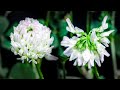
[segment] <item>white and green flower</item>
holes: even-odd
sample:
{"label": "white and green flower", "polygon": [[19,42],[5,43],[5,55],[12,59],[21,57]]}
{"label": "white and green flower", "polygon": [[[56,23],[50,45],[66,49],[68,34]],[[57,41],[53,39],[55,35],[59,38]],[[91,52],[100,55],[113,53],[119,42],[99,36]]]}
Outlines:
{"label": "white and green flower", "polygon": [[64,36],[62,42],[61,40],[61,45],[65,47],[67,47],[67,48],[63,53],[68,57],[70,57],[69,61],[75,60],[74,64],[73,64],[74,66],[78,65],[79,66],[83,66],[87,64],[89,69],[94,66],[94,62],[96,62],[96,64],[100,67],[104,60],[104,55],[108,57],[111,55],[106,51],[106,47],[108,47],[110,42],[110,41],[107,37],[115,30],[109,30],[111,31],[104,32],[104,30],[108,28],[108,23],[106,23],[107,17],[106,15],[103,20],[102,25],[98,28],[93,28],[89,33],[89,34],[86,33],[81,29],[77,27],[74,27],[69,18],[66,19],[66,21],[68,24],[68,26],[66,28],[68,31],[76,35],[71,38],[70,38],[66,36]]}
{"label": "white and green flower", "polygon": [[14,27],[14,32],[10,34],[11,42],[11,51],[16,55],[18,55],[22,57],[17,59],[23,60],[21,61],[24,62],[25,60],[29,62],[35,62],[33,63],[37,64],[37,59],[40,59],[44,57],[48,60],[57,60],[58,58],[52,55],[51,54],[53,46],[50,45],[53,43],[54,38],[52,36],[50,39],[51,30],[47,27],[39,23],[39,21],[32,18],[27,18],[24,20],[20,21],[20,22],[17,27]]}

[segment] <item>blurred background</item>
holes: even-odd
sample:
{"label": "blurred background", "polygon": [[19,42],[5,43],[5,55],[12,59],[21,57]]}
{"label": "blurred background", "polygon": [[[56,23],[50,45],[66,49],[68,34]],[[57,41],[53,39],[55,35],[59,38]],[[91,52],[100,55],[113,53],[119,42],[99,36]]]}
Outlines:
{"label": "blurred background", "polygon": [[23,64],[15,58],[19,57],[17,56],[16,56],[11,52],[10,47],[11,47],[10,42],[10,33],[13,32],[13,26],[18,26],[16,25],[20,22],[19,21],[23,20],[27,17],[38,19],[40,23],[41,23],[48,26],[52,30],[52,34],[50,35],[55,38],[53,44],[56,47],[52,50],[53,55],[59,57],[59,61],[48,61],[44,59],[42,63],[42,67],[41,68],[45,79],[96,79],[91,70],[88,70],[83,67],[80,67],[80,70],[73,66],[73,62],[69,62],[67,58],[63,55],[63,51],[66,49],[63,47],[61,47],[60,43],[63,38],[63,36],[72,36],[66,29],[67,24],[65,20],[66,18],[70,18],[74,26],[76,26],[84,30],[85,31],[90,31],[92,28],[99,27],[105,15],[108,15],[108,19],[107,21],[109,24],[109,30],[110,30],[114,29],[115,31],[109,38],[111,42],[110,47],[107,48],[107,50],[110,54],[110,57],[105,57],[104,62],[101,67],[97,67],[100,75],[100,79],[119,79],[120,73],[119,68],[120,70],[120,60],[119,62],[120,56],[120,12],[116,11],[44,11],[40,10],[42,11],[1,11],[0,14],[0,79],[35,79],[35,76],[31,68],[30,64]]}

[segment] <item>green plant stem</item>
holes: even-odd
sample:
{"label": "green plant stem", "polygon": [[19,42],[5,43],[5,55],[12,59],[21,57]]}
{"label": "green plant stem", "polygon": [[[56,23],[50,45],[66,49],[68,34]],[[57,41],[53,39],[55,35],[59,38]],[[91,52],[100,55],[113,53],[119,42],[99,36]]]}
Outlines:
{"label": "green plant stem", "polygon": [[87,11],[87,15],[86,24],[86,29],[87,33],[89,33],[90,27],[90,23],[91,19],[90,15],[90,11]]}
{"label": "green plant stem", "polygon": [[42,60],[39,60],[41,61],[37,64],[36,65],[38,72],[39,75],[41,79],[44,79],[41,69]]}
{"label": "green plant stem", "polygon": [[73,12],[71,11],[70,10],[71,22],[73,22]]}
{"label": "green plant stem", "polygon": [[84,74],[81,72],[83,72],[79,66],[76,66],[80,74]]}
{"label": "green plant stem", "polygon": [[[115,43],[113,35],[114,36],[112,33],[111,42],[111,48],[112,58],[113,66],[114,74],[114,78],[117,79],[117,75],[116,74],[117,70],[116,72],[117,68],[116,56],[115,49]],[[111,22],[114,29],[115,27],[115,16],[116,12],[114,10],[112,13],[112,19]]]}
{"label": "green plant stem", "polygon": [[87,79],[91,79],[90,75],[86,69],[84,68],[86,67],[82,67],[76,66],[80,74],[81,74]]}
{"label": "green plant stem", "polygon": [[40,79],[40,77],[37,70],[36,66],[34,62],[32,62],[32,67],[36,77],[36,79]]}
{"label": "green plant stem", "polygon": [[[74,12],[70,11],[70,16],[72,17],[70,17],[72,24],[73,22],[73,13]],[[70,37],[73,37],[73,33],[70,33]]]}
{"label": "green plant stem", "polygon": [[47,13],[46,22],[46,26],[48,26],[50,18],[50,12],[52,11],[48,11]]}
{"label": "green plant stem", "polygon": [[94,68],[94,72],[97,79],[99,79],[99,74],[95,63]]}

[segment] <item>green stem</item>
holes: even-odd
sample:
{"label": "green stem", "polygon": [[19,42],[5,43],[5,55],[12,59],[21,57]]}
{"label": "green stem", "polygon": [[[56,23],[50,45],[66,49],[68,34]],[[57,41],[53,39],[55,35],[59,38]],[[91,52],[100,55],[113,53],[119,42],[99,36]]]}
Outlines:
{"label": "green stem", "polygon": [[81,68],[78,66],[76,66],[80,74],[83,74]]}
{"label": "green stem", "polygon": [[97,79],[99,79],[99,74],[95,63],[94,68],[94,72]]}
{"label": "green stem", "polygon": [[[114,36],[112,33],[111,42],[111,48],[112,58],[113,66],[114,74],[114,78],[117,79],[116,70],[117,72],[117,65],[116,58],[115,47],[115,43],[113,35]],[[111,22],[114,29],[115,27],[115,16],[116,12],[114,10],[112,13],[112,19]]]}
{"label": "green stem", "polygon": [[48,26],[50,18],[50,12],[52,11],[48,11],[47,13],[46,22],[46,26]]}
{"label": "green stem", "polygon": [[42,60],[37,64],[36,65],[38,72],[39,75],[41,79],[44,79],[41,69],[41,65],[42,61],[41,63]]}
{"label": "green stem", "polygon": [[36,64],[33,62],[32,63],[33,70],[35,74],[37,80],[38,79],[44,79],[41,69],[41,62],[42,60],[41,59],[37,61],[39,62]]}
{"label": "green stem", "polygon": [[[70,11],[70,17],[71,15],[70,19],[71,17],[71,21],[73,24],[73,13],[74,12]],[[73,33],[70,33],[70,37],[73,37]]]}
{"label": "green stem", "polygon": [[36,66],[34,62],[32,62],[32,67],[36,77],[36,79],[40,79],[40,77],[37,70]]}
{"label": "green stem", "polygon": [[73,12],[71,11],[70,10],[71,22],[73,22]]}
{"label": "green stem", "polygon": [[87,16],[86,23],[86,27],[87,33],[89,33],[90,27],[90,23],[91,19],[90,15],[90,11],[87,11]]}
{"label": "green stem", "polygon": [[76,66],[80,74],[81,74],[87,79],[91,79],[92,77],[91,76],[85,68],[86,67],[82,67]]}

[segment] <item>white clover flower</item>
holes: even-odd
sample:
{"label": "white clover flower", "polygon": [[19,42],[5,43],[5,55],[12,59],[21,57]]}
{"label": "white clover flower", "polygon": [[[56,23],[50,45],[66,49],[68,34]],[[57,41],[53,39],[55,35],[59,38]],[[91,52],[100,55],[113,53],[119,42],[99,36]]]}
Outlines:
{"label": "white clover flower", "polygon": [[29,63],[31,62],[35,62],[33,63],[37,64],[37,59],[40,59],[44,57],[48,60],[57,60],[58,58],[50,54],[52,51],[53,46],[49,46],[53,43],[54,38],[52,37],[50,38],[51,31],[48,27],[44,26],[43,25],[39,23],[39,21],[32,18],[27,18],[24,20],[20,21],[20,22],[17,27],[14,27],[14,33],[11,33],[10,38],[11,38],[11,42],[12,48],[11,46],[11,51],[14,52],[15,55],[18,55],[22,57],[17,59],[23,60],[21,61],[24,62],[25,60],[29,62]]}
{"label": "white clover flower", "polygon": [[108,45],[110,42],[108,38],[107,37],[115,30],[109,30],[111,31],[104,32],[104,30],[108,28],[108,23],[106,23],[108,17],[106,15],[103,20],[102,25],[98,28],[94,28],[90,31],[88,35],[81,29],[77,27],[74,28],[74,27],[69,18],[66,19],[66,21],[68,24],[68,26],[66,28],[68,31],[78,36],[74,36],[71,38],[66,37],[68,36],[64,36],[62,42],[61,40],[61,45],[65,47],[67,47],[67,48],[63,53],[68,57],[70,57],[69,61],[75,60],[74,64],[73,64],[74,66],[78,65],[79,66],[83,66],[87,64],[89,69],[94,66],[94,62],[95,63],[100,67],[104,60],[104,55],[108,57],[111,55],[106,51],[106,47],[109,47],[109,45]]}

